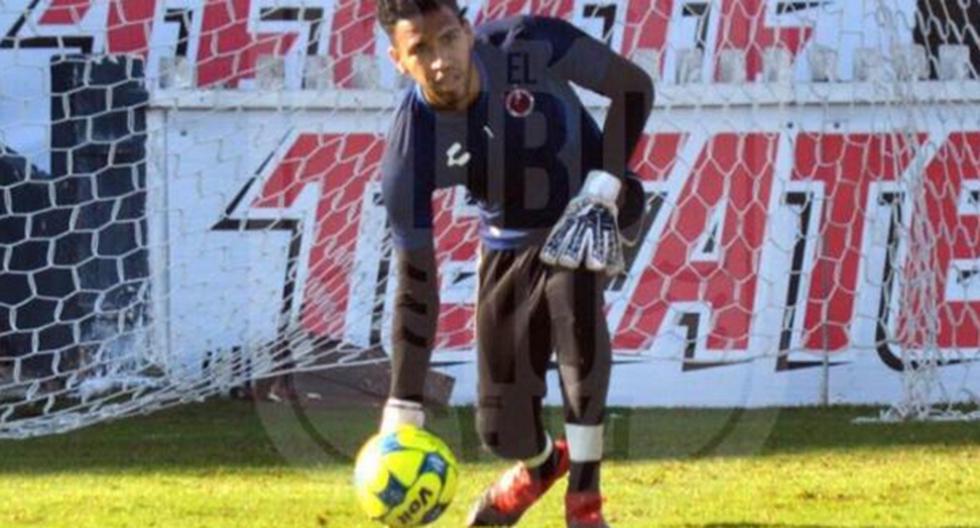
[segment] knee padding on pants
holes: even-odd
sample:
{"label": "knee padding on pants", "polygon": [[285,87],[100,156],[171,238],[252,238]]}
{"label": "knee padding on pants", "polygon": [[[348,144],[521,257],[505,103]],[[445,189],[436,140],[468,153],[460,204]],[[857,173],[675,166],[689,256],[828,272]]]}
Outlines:
{"label": "knee padding on pants", "polygon": [[477,431],[484,446],[497,456],[505,459],[516,460],[528,459],[540,453],[545,448],[546,440],[540,418],[540,403],[522,403],[504,402],[502,398],[486,397],[479,402],[476,421]]}

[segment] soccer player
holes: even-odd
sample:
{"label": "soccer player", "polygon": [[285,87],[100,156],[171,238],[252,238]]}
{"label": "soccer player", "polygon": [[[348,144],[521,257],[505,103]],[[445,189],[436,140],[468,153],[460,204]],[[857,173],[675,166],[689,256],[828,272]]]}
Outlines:
{"label": "soccer player", "polygon": [[[378,0],[378,20],[390,38],[389,55],[399,72],[414,81],[396,110],[381,165],[383,194],[392,230],[398,278],[392,335],[392,387],[382,416],[381,431],[389,431],[403,423],[423,424],[422,394],[436,332],[439,302],[431,201],[434,189],[463,184],[479,204],[481,240],[476,318],[478,369],[477,429],[484,445],[498,456],[519,462],[489,488],[470,512],[468,526],[511,526],[557,480],[567,474],[566,521],[571,528],[604,528],[600,482],[604,412],[611,367],[611,343],[604,315],[603,285],[609,276],[622,272],[621,233],[641,222],[644,202],[640,183],[627,173],[627,164],[641,135],[653,102],[653,82],[643,70],[564,20],[522,15],[472,28],[454,0]],[[552,440],[541,423],[541,402],[546,390],[545,376],[552,350],[556,351],[565,411],[565,440]],[[598,127],[577,96],[570,83],[609,97],[610,105],[602,130]]]}

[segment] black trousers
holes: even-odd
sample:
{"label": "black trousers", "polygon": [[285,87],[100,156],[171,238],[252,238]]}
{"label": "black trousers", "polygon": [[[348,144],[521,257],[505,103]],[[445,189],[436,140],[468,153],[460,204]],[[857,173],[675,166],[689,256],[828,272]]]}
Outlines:
{"label": "black trousers", "polygon": [[539,245],[521,249],[482,252],[479,268],[479,289],[476,322],[479,379],[478,385],[477,429],[484,444],[498,456],[510,459],[525,459],[538,455],[546,445],[541,415],[541,403],[546,391],[545,376],[553,349],[556,353],[561,384],[566,422],[581,425],[599,425],[603,422],[611,368],[611,344],[604,311],[605,275],[583,269],[569,270],[546,265],[538,259]]}

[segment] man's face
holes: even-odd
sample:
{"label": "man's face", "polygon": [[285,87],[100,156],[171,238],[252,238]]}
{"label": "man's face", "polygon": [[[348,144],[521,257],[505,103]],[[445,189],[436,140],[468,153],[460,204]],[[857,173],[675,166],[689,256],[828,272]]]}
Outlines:
{"label": "man's face", "polygon": [[471,74],[471,52],[473,44],[473,32],[468,22],[462,20],[448,8],[444,8],[411,18],[399,20],[392,29],[389,55],[400,73],[410,76],[421,88],[427,101],[435,107],[444,108],[458,108],[469,94]]}

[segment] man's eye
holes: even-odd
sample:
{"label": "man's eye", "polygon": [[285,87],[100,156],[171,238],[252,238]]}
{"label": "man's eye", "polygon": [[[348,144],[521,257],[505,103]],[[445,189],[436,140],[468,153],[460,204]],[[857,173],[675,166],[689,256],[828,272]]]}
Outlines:
{"label": "man's eye", "polygon": [[442,38],[443,42],[447,43],[451,43],[455,40],[457,36],[457,32],[452,32],[445,34]]}

